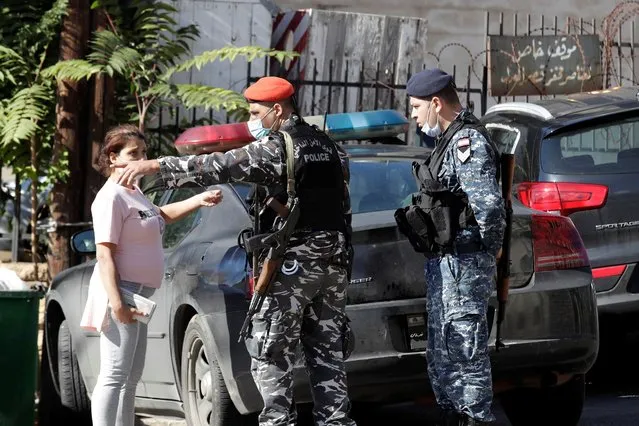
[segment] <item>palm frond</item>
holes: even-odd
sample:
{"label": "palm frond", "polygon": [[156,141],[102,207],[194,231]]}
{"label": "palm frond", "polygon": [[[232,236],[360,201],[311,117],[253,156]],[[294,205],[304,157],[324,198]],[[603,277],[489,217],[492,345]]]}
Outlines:
{"label": "palm frond", "polygon": [[42,75],[46,78],[55,78],[59,80],[79,81],[85,79],[90,79],[92,76],[103,72],[104,67],[99,65],[93,64],[90,61],[76,59],[74,60],[60,61],[54,65],[43,70]]}
{"label": "palm frond", "polygon": [[6,100],[0,100],[0,129],[4,128],[6,124],[6,108],[8,105],[8,99],[4,99]]}
{"label": "palm frond", "polygon": [[4,125],[0,132],[0,143],[6,145],[15,142],[28,141],[40,128],[40,121],[44,119],[50,112],[55,99],[54,91],[49,87],[37,84],[30,87],[18,91],[9,102],[4,109]]}
{"label": "palm frond", "polygon": [[239,56],[246,58],[250,62],[259,58],[272,57],[281,62],[287,59],[291,59],[300,55],[296,52],[279,51],[274,49],[257,46],[243,46],[239,47],[233,46],[226,46],[221,48],[204,52],[181,64],[167,70],[163,78],[168,79],[175,73],[189,70],[195,67],[198,71],[207,64],[217,60],[226,60],[233,61]]}
{"label": "palm frond", "polygon": [[18,84],[17,80],[23,80],[25,75],[29,73],[27,65],[20,55],[12,49],[6,46],[0,45],[0,87],[6,81],[11,82],[14,86]]}
{"label": "palm frond", "polygon": [[105,71],[109,76],[113,76],[114,74],[127,75],[140,63],[142,56],[136,49],[130,48],[122,37],[109,30],[105,30],[96,33],[91,43],[92,52],[87,56],[87,60],[95,65],[102,65]]}
{"label": "palm frond", "polygon": [[138,5],[131,28],[131,38],[137,50],[145,53],[145,63],[147,67],[154,66],[162,73],[168,67],[175,66],[184,56],[190,56],[191,50],[189,42],[199,37],[199,31],[196,25],[189,25],[180,27],[176,21],[178,14],[178,9],[171,4],[164,2],[137,1]]}
{"label": "palm frond", "polygon": [[248,103],[242,95],[234,91],[226,89],[197,84],[174,84],[158,83],[143,95],[158,96],[167,99],[172,99],[180,102],[187,108],[200,107],[206,109],[221,110],[225,110],[229,112],[248,109]]}
{"label": "palm frond", "polygon": [[186,41],[179,39],[169,39],[161,37],[153,43],[148,50],[146,57],[149,62],[163,65],[162,70],[175,66],[184,57],[190,56],[191,49]]}
{"label": "palm frond", "polygon": [[109,30],[102,30],[94,33],[93,38],[90,42],[91,53],[86,58],[92,62],[103,65],[107,64],[114,51],[127,45],[121,36]]}

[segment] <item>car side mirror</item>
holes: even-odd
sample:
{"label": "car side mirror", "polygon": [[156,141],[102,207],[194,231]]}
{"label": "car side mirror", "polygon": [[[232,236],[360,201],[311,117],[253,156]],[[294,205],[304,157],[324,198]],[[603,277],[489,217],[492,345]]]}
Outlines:
{"label": "car side mirror", "polygon": [[77,254],[86,255],[96,254],[96,249],[94,233],[94,229],[88,229],[76,233],[72,236],[70,241],[72,250]]}

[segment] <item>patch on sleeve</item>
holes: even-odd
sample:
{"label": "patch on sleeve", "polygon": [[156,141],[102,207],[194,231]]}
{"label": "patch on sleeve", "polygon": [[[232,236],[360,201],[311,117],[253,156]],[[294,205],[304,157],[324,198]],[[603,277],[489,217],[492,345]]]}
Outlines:
{"label": "patch on sleeve", "polygon": [[469,159],[471,155],[470,142],[470,138],[461,138],[457,143],[457,156],[459,160],[463,163],[464,163]]}

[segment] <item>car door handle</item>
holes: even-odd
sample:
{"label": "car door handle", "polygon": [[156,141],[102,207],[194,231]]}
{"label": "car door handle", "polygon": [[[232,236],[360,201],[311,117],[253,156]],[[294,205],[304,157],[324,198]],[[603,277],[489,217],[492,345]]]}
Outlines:
{"label": "car door handle", "polygon": [[172,280],[175,274],[175,270],[172,268],[168,268],[170,269],[165,270],[164,275],[164,279],[167,280]]}

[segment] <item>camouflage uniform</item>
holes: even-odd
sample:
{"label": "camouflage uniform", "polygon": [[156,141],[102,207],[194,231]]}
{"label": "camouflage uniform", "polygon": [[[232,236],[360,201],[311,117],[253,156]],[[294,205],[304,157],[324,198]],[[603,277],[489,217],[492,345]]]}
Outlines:
{"label": "camouflage uniform", "polygon": [[427,260],[425,267],[425,276],[427,284],[428,339],[427,362],[430,380],[438,403],[443,409],[465,414],[478,421],[494,421],[491,411],[492,395],[491,370],[488,347],[487,307],[489,298],[493,290],[496,271],[495,257],[502,244],[505,221],[504,205],[497,179],[498,155],[480,132],[474,129],[464,128],[454,135],[446,153],[437,179],[452,191],[466,193],[478,224],[461,230],[455,238],[455,246],[480,242],[487,250],[465,254],[449,254]]}
{"label": "camouflage uniform", "polygon": [[[345,235],[336,231],[294,233],[288,245],[282,270],[277,273],[260,311],[253,319],[252,330],[245,342],[252,358],[252,374],[264,401],[264,408],[259,417],[260,426],[295,425],[296,415],[292,400],[293,371],[298,345],[301,341],[312,388],[316,425],[356,425],[348,416],[350,405],[348,396],[344,363],[343,342],[349,324],[345,313],[347,277],[347,269],[343,263],[336,262],[347,252]],[[167,187],[175,187],[191,182],[204,186],[234,181],[255,183],[272,187],[286,183],[286,163],[284,142],[281,134],[273,133],[264,139],[225,153],[180,157],[166,157],[159,160],[162,175]],[[348,160],[343,150],[339,149],[346,185],[349,177]],[[298,124],[299,117],[293,116],[282,125],[282,131]],[[343,208],[346,220],[350,223],[350,206],[347,191]]]}

